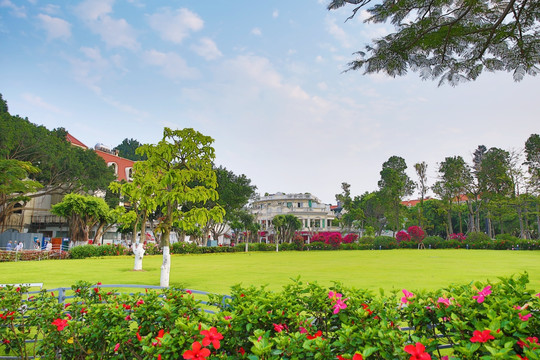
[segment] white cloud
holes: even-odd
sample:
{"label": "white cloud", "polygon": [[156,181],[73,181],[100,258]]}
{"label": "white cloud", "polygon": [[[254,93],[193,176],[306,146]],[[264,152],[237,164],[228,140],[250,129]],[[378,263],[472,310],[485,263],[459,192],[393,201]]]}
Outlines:
{"label": "white cloud", "polygon": [[80,52],[84,54],[84,58],[74,58],[69,60],[72,67],[72,72],[75,80],[87,87],[97,94],[101,94],[102,90],[99,84],[102,80],[109,67],[108,61],[101,56],[101,51],[97,48],[81,47]]}
{"label": "white cloud", "polygon": [[350,48],[351,44],[349,38],[347,34],[341,27],[336,24],[336,19],[332,17],[328,16],[326,18],[326,29],[330,35],[331,35],[340,43],[342,47],[346,48]]}
{"label": "white cloud", "polygon": [[5,7],[11,9],[10,13],[14,16],[20,18],[26,18],[26,10],[24,6],[17,6],[14,4],[9,0],[4,0],[0,1],[0,7]]}
{"label": "white cloud", "polygon": [[279,17],[279,12],[278,10],[274,10],[272,14],[272,17],[275,18]]}
{"label": "white cloud", "polygon": [[148,64],[157,66],[161,68],[164,75],[170,78],[193,78],[198,76],[199,74],[197,69],[189,67],[184,59],[177,54],[172,52],[165,53],[155,50],[145,51],[143,57]]}
{"label": "white cloud", "polygon": [[133,50],[138,49],[139,47],[135,30],[131,27],[125,19],[115,19],[109,15],[112,11],[112,6],[115,0],[86,0],[79,5],[75,10],[78,15],[94,33],[98,34],[109,47],[121,47]]}
{"label": "white cloud", "polygon": [[45,110],[51,112],[58,114],[66,114],[66,112],[57,107],[53,105],[48,103],[40,97],[36,95],[29,93],[24,93],[23,95],[22,93],[22,98],[29,104],[33,106],[35,106]]}
{"label": "white cloud", "polygon": [[320,55],[317,55],[315,61],[319,63],[320,63],[324,62],[324,58]]}
{"label": "white cloud", "polygon": [[171,9],[165,8],[149,17],[149,23],[151,27],[159,33],[162,39],[178,44],[182,42],[184,38],[188,37],[191,32],[200,31],[204,25],[204,21],[195,13],[187,9],[183,8],[172,11]]}
{"label": "white cloud", "polygon": [[202,38],[197,45],[193,45],[192,48],[198,55],[208,60],[213,60],[218,58],[222,56],[222,54],[213,40],[208,38]]}
{"label": "white cloud", "polygon": [[71,37],[71,24],[65,20],[44,14],[40,14],[36,17],[41,21],[41,25],[46,31],[48,40],[60,38],[65,40]]}
{"label": "white cloud", "polygon": [[55,15],[59,13],[60,11],[60,6],[58,5],[48,4],[42,7],[41,6],[41,10],[46,13],[51,15]]}
{"label": "white cloud", "polygon": [[258,36],[261,36],[262,34],[261,30],[258,28],[254,28],[251,30],[251,34]]}

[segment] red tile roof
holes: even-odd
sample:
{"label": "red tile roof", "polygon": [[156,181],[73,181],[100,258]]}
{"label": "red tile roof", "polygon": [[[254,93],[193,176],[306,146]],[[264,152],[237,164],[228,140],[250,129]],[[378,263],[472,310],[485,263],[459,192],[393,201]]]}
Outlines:
{"label": "red tile roof", "polygon": [[81,147],[85,149],[88,149],[88,147],[80,141],[71,135],[72,134],[67,133],[66,138],[66,140],[72,144],[73,145]]}

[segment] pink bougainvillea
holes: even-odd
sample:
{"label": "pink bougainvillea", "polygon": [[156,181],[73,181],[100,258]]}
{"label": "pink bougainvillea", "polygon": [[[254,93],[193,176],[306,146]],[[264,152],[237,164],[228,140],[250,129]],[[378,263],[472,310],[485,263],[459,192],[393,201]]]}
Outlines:
{"label": "pink bougainvillea", "polygon": [[330,245],[335,248],[339,247],[342,241],[342,238],[341,233],[337,232],[330,234],[325,241],[325,243]]}
{"label": "pink bougainvillea", "polygon": [[402,242],[403,241],[411,241],[411,237],[407,232],[402,230],[403,231],[399,231],[396,235],[396,239],[398,243]]}
{"label": "pink bougainvillea", "polygon": [[418,243],[422,242],[426,235],[424,231],[421,227],[417,226],[410,226],[407,231],[410,236],[411,240],[412,240]]}
{"label": "pink bougainvillea", "polygon": [[348,234],[343,238],[342,243],[346,244],[351,243],[352,243],[356,242],[359,236],[358,235],[358,234],[351,233],[349,234]]}

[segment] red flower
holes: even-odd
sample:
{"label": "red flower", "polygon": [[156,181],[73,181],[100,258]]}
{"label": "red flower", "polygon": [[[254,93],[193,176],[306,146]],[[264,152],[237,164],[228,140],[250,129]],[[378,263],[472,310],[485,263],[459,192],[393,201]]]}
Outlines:
{"label": "red flower", "polygon": [[470,341],[473,342],[479,342],[484,343],[490,340],[495,338],[491,335],[490,334],[490,330],[488,329],[483,331],[475,330],[473,333],[473,337],[471,337]]}
{"label": "red flower", "polygon": [[430,354],[425,352],[425,346],[418,342],[414,345],[409,345],[405,346],[404,351],[410,354],[411,354],[410,360],[431,360],[431,356],[429,355]]}
{"label": "red flower", "polygon": [[199,333],[204,336],[202,343],[203,346],[207,346],[211,343],[215,349],[219,349],[220,347],[220,342],[219,340],[223,339],[223,335],[219,333],[215,327],[213,327],[209,329],[211,330],[204,330]]}
{"label": "red flower", "polygon": [[117,352],[120,347],[120,343],[117,343],[114,348],[114,351]]}
{"label": "red flower", "polygon": [[185,359],[203,360],[210,355],[210,350],[205,348],[201,348],[201,344],[198,342],[194,342],[192,345],[192,350],[188,350],[184,352],[183,357]]}
{"label": "red flower", "polygon": [[[527,342],[521,341],[523,340],[518,340],[517,343],[522,349],[525,347],[529,348],[529,344],[532,345],[539,345],[538,338],[536,337],[527,337]],[[536,346],[532,346],[532,350],[537,349],[537,347]]]}
{"label": "red flower", "polygon": [[244,351],[243,347],[240,347],[238,351],[238,353],[239,353],[243,356],[245,353],[245,349]]}
{"label": "red flower", "polygon": [[139,342],[143,341],[142,340],[142,338],[139,332],[139,330],[136,334],[136,336]]}
{"label": "red flower", "polygon": [[361,354],[355,353],[352,359],[353,360],[363,360],[363,358]]}
{"label": "red flower", "polygon": [[57,319],[52,322],[52,325],[56,326],[58,331],[62,331],[67,325],[68,327],[68,321],[64,319]]}
{"label": "red flower", "polygon": [[154,346],[161,346],[161,342],[163,337],[165,333],[163,329],[161,329],[160,331],[159,329],[158,335],[159,336],[155,337],[156,342],[152,342],[153,347]]}
{"label": "red flower", "polygon": [[307,338],[308,339],[310,340],[315,339],[319,337],[322,337],[322,331],[321,330],[317,331],[314,335],[309,335],[308,333]]}
{"label": "red flower", "polygon": [[273,326],[275,331],[279,333],[283,331],[285,329],[285,325],[283,324],[275,324],[274,322]]}

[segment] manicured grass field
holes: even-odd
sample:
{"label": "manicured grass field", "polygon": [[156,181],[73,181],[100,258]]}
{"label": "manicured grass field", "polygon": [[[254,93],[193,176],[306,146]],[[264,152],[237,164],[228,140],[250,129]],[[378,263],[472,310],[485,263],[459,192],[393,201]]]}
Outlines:
{"label": "manicured grass field", "polygon": [[[299,252],[261,252],[195,255],[172,255],[170,284],[204,291],[226,294],[232,285],[237,284],[257,286],[267,284],[270,289],[278,290],[292,279],[300,276],[303,281],[316,281],[323,285],[331,285],[333,281],[339,281],[347,286],[375,290],[382,289],[434,289],[454,283],[467,283],[478,280],[496,280],[500,276],[507,276],[528,271],[531,288],[540,290],[540,251],[436,250],[389,250],[385,251],[321,251]],[[159,285],[161,256],[144,256],[143,272],[133,272],[133,257],[110,257],[76,260],[5,263],[0,263],[0,283],[43,282],[46,288],[71,286],[77,279],[108,284],[138,284]]]}

